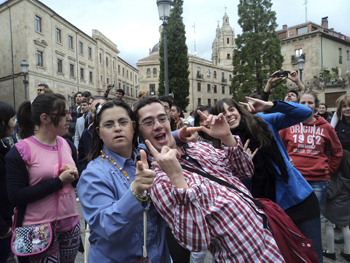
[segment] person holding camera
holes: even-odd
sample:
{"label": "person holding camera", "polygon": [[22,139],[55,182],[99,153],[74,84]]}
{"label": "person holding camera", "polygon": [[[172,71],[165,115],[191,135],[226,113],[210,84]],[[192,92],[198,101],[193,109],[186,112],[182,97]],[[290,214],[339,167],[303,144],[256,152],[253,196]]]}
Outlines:
{"label": "person holding camera", "polygon": [[[116,92],[116,99],[118,99],[122,100],[124,98],[125,92],[123,89],[117,89]],[[104,96],[107,100],[108,98],[108,96],[110,91],[114,86],[114,84],[108,84],[107,87],[106,92],[105,90]]]}
{"label": "person holding camera", "polygon": [[[298,87],[300,91],[304,91],[305,90],[305,86],[304,85],[300,80],[298,76],[298,73],[294,71],[279,71],[281,70],[274,72],[270,77],[263,91],[261,96],[261,100],[268,101],[268,100],[270,93],[270,89],[272,88],[272,84],[279,80],[283,78],[287,78],[294,82]],[[284,101],[289,101],[296,102],[297,104],[298,96],[298,91],[294,89],[289,89],[284,99]]]}

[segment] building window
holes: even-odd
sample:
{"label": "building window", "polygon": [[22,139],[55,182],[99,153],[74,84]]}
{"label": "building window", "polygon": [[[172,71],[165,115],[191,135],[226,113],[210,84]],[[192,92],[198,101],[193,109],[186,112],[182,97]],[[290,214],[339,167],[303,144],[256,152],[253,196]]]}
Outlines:
{"label": "building window", "polygon": [[81,42],[79,42],[79,50],[80,54],[83,54],[83,43]]}
{"label": "building window", "polygon": [[121,83],[119,83],[118,88],[121,89]]}
{"label": "building window", "polygon": [[211,85],[209,84],[207,84],[207,92],[210,93],[211,93]]}
{"label": "building window", "polygon": [[295,51],[295,57],[298,58],[300,57],[303,52],[302,49],[298,49],[296,50]]}
{"label": "building window", "polygon": [[214,71],[214,77],[216,80],[217,75],[216,77],[216,71]]}
{"label": "building window", "polygon": [[208,68],[207,72],[207,76],[209,79],[210,75],[210,70]]}
{"label": "building window", "polygon": [[149,91],[151,96],[156,95],[155,90],[155,84],[149,84]]}
{"label": "building window", "polygon": [[42,52],[38,50],[37,51],[37,65],[42,67],[43,65],[43,52]]}
{"label": "building window", "polygon": [[37,16],[35,16],[35,19],[36,23],[35,21],[36,25],[36,31],[41,32],[42,32],[42,30],[41,17]]}
{"label": "building window", "polygon": [[342,64],[342,50],[343,49],[339,48],[339,64]]}
{"label": "building window", "polygon": [[201,89],[201,83],[197,83],[197,91],[199,91],[200,93]]}
{"label": "building window", "polygon": [[222,94],[225,94],[225,86],[222,86]]}
{"label": "building window", "polygon": [[60,73],[62,73],[62,60],[61,59],[57,59],[57,65],[59,74]]}
{"label": "building window", "polygon": [[61,30],[57,28],[56,29],[56,42],[61,43]]}
{"label": "building window", "polygon": [[103,80],[103,76],[101,74],[101,83]]}
{"label": "building window", "polygon": [[135,81],[137,84],[137,74],[135,77]]}
{"label": "building window", "polygon": [[108,58],[106,58],[106,67],[108,67]]}
{"label": "building window", "polygon": [[211,99],[208,99],[208,106],[211,106]]}
{"label": "building window", "polygon": [[229,81],[233,80],[232,79],[232,75],[230,73],[229,75]]}
{"label": "building window", "polygon": [[70,76],[72,76],[73,78],[74,74],[74,65],[72,64],[70,64]]}
{"label": "building window", "polygon": [[82,68],[80,68],[80,79],[83,80],[84,80],[84,69]]}
{"label": "building window", "polygon": [[93,74],[90,70],[89,75],[89,80],[91,84],[93,81]]}
{"label": "building window", "polygon": [[127,90],[126,93],[129,97],[129,86],[127,86]]}
{"label": "building window", "polygon": [[132,80],[133,79],[132,72],[130,72],[130,80]]}
{"label": "building window", "polygon": [[115,67],[115,62],[113,61],[112,63],[113,67],[112,65],[114,71]]}
{"label": "building window", "polygon": [[213,86],[214,92],[215,93],[217,93],[217,86],[215,85]]}
{"label": "building window", "polygon": [[227,44],[229,44],[229,38],[227,38]]}
{"label": "building window", "polygon": [[118,65],[118,74],[120,74],[120,65]]}
{"label": "building window", "polygon": [[147,68],[147,77],[150,78],[151,76],[151,72],[150,68]]}
{"label": "building window", "polygon": [[227,54],[227,59],[231,59],[230,56],[230,54]]}
{"label": "building window", "polygon": [[299,28],[298,27],[297,32],[298,35],[307,33],[308,32],[308,28],[306,27],[301,27],[303,28]]}
{"label": "building window", "polygon": [[88,47],[88,56],[91,60],[92,58],[92,48],[90,47]]}
{"label": "building window", "polygon": [[129,73],[127,69],[127,74],[126,78],[128,79],[129,77]]}
{"label": "building window", "polygon": [[153,68],[153,75],[154,77],[157,76],[157,69],[155,68]]}
{"label": "building window", "polygon": [[122,76],[124,76],[124,68],[122,68]]}
{"label": "building window", "polygon": [[216,105],[217,101],[217,99],[214,99],[214,105]]}
{"label": "building window", "polygon": [[69,41],[69,48],[72,49],[73,49],[73,37],[71,36],[68,37]]}
{"label": "building window", "polygon": [[349,50],[347,50],[347,60],[349,60]]}
{"label": "building window", "polygon": [[131,87],[130,92],[130,96],[133,97],[133,89]]}
{"label": "building window", "polygon": [[198,107],[200,107],[202,103],[201,102],[201,98],[196,99],[199,101],[197,101]]}

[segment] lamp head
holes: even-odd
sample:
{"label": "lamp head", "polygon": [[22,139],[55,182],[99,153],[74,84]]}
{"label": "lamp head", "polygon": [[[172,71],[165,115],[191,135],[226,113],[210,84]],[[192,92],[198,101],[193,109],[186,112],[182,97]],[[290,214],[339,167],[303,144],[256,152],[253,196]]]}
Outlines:
{"label": "lamp head", "polygon": [[297,61],[298,65],[298,69],[300,70],[304,70],[305,60],[304,59],[300,59]]}
{"label": "lamp head", "polygon": [[26,61],[27,60],[23,60],[23,61],[20,65],[23,73],[26,74],[28,73],[28,69],[29,65]]}
{"label": "lamp head", "polygon": [[157,0],[157,3],[159,15],[159,19],[164,21],[168,19],[170,15],[170,13],[172,2],[171,0]]}

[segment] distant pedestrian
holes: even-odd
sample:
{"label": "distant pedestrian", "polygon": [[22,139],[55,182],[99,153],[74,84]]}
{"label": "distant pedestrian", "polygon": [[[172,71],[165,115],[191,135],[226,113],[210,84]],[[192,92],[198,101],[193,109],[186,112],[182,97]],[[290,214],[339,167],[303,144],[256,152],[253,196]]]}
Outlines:
{"label": "distant pedestrian", "polygon": [[336,258],[334,247],[334,228],[336,224],[341,227],[344,239],[344,251],[339,254],[349,262],[350,262],[350,232],[349,228],[350,212],[350,152],[346,150],[343,150],[343,155],[339,166],[336,173],[332,177],[328,189],[322,214],[326,219],[326,237],[327,249],[323,251],[323,256],[335,260]]}
{"label": "distant pedestrian", "polygon": [[331,124],[334,128],[342,145],[343,149],[350,151],[350,94],[346,94],[341,96],[336,100],[337,109],[336,112],[333,116],[332,121],[331,119]]}
{"label": "distant pedestrian", "polygon": [[80,117],[79,112],[80,114],[82,97],[82,92],[77,92],[74,96],[74,102],[71,106],[70,104],[69,110],[71,113],[72,120],[70,121],[69,126],[69,130],[68,130],[71,135],[74,136],[75,132],[75,128],[77,119]]}
{"label": "distant pedestrian", "polygon": [[329,123],[331,122],[331,118],[328,112],[327,113],[327,108],[328,108],[326,104],[324,103],[320,103],[319,107],[318,108],[318,112],[316,114],[321,116]]}

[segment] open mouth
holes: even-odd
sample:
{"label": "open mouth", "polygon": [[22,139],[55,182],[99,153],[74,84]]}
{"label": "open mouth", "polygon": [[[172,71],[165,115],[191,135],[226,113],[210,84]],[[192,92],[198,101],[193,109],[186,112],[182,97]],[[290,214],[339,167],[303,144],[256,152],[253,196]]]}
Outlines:
{"label": "open mouth", "polygon": [[116,139],[116,140],[124,138],[124,136],[120,135],[118,135],[113,138]]}
{"label": "open mouth", "polygon": [[163,134],[159,134],[154,137],[158,142],[161,142],[165,140],[166,138],[166,137],[165,133],[161,133]]}
{"label": "open mouth", "polygon": [[236,120],[236,118],[234,118],[228,121],[229,124],[233,124]]}

